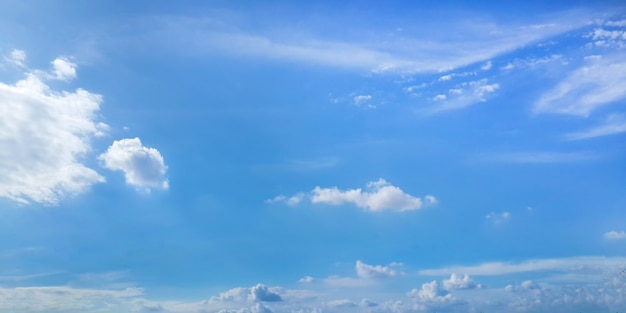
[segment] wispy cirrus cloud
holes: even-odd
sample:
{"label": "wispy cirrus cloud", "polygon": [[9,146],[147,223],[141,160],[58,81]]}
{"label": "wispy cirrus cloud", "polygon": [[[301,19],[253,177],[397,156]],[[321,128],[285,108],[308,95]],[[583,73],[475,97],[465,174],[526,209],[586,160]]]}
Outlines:
{"label": "wispy cirrus cloud", "polygon": [[622,114],[612,114],[607,117],[604,123],[598,126],[582,131],[567,134],[563,136],[564,139],[569,140],[580,140],[606,136],[618,134],[626,132],[626,117]]}

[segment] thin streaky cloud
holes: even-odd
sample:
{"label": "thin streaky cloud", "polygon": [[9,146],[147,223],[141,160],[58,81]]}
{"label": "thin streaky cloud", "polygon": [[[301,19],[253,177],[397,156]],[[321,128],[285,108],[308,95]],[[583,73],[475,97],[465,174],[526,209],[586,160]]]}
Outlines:
{"label": "thin streaky cloud", "polygon": [[583,131],[566,134],[563,138],[567,140],[580,140],[606,136],[620,134],[626,132],[626,117],[622,114],[613,114],[608,117],[603,124]]}

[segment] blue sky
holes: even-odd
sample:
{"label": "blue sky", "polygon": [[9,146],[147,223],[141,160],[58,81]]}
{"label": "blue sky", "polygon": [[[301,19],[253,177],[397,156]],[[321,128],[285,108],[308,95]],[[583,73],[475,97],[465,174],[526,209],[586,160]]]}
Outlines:
{"label": "blue sky", "polygon": [[297,3],[293,2],[167,1],[4,1],[0,2],[0,133],[0,311],[13,312],[526,312],[626,312],[626,7],[619,1],[488,2],[467,4],[454,1],[403,3],[333,2]]}

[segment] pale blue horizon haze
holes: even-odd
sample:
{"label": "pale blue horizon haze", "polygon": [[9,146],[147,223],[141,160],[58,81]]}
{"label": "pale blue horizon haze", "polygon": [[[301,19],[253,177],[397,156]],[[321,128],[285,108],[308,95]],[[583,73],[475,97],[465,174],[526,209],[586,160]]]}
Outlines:
{"label": "pale blue horizon haze", "polygon": [[626,312],[626,5],[620,1],[513,1],[313,2],[265,1],[0,1],[0,267],[0,312],[306,312]]}

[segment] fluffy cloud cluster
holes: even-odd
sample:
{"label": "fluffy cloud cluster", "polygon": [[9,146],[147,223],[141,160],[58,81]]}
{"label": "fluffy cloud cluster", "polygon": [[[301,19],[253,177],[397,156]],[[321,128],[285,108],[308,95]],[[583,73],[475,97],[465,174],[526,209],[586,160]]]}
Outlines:
{"label": "fluffy cloud cluster", "polygon": [[159,151],[153,148],[143,146],[139,138],[132,139],[123,139],[118,141],[114,141],[107,151],[99,156],[99,159],[103,161],[104,166],[109,169],[123,171],[125,175],[126,182],[130,185],[143,188],[152,188],[169,189],[168,181],[164,178],[167,168]]}
{"label": "fluffy cloud cluster", "polygon": [[[107,131],[107,125],[98,121],[97,115],[102,100],[102,96],[80,89],[71,92],[54,90],[46,84],[48,80],[70,80],[76,76],[75,65],[65,59],[60,58],[53,61],[53,72],[33,71],[26,74],[26,78],[13,84],[0,83],[0,151],[0,196],[24,203],[31,201],[48,204],[55,204],[66,196],[80,193],[93,184],[106,180],[92,169],[84,165],[82,161],[91,150],[91,140]],[[15,50],[6,59],[15,65],[24,66],[26,56],[24,52]]]}
{"label": "fluffy cloud cluster", "polygon": [[[374,212],[387,210],[396,211],[403,211],[416,210],[428,205],[436,204],[437,200],[434,196],[429,195],[419,198],[406,193],[401,189],[381,178],[377,181],[369,182],[365,190],[361,189],[362,188],[342,190],[337,187],[326,188],[316,187],[307,195],[312,203],[319,204],[340,205],[350,203],[367,210]],[[291,197],[280,195],[272,199],[266,200],[267,203],[273,203],[282,202],[291,205],[299,204],[305,197],[304,193],[299,193]]]}
{"label": "fluffy cloud cluster", "polygon": [[[35,202],[52,205],[56,204],[66,196],[80,194],[93,184],[104,182],[105,178],[85,164],[92,150],[92,139],[106,134],[108,126],[98,120],[98,114],[102,100],[101,96],[79,88],[72,92],[55,90],[48,85],[48,81],[69,81],[77,77],[76,65],[67,58],[57,58],[51,62],[53,68],[49,71],[38,70],[26,71],[25,78],[13,84],[0,83],[0,158],[0,196],[22,203]],[[101,158],[107,168],[125,171],[128,184],[146,187],[167,188],[167,181],[162,179],[166,169],[161,156],[156,149],[142,147],[139,138],[116,141]],[[5,63],[10,64],[19,69],[26,68],[26,54],[20,50],[15,50],[3,58]]]}
{"label": "fluffy cloud cluster", "polygon": [[445,290],[466,289],[471,289],[482,288],[482,284],[477,284],[471,279],[469,275],[465,274],[466,275],[459,275],[452,273],[449,279],[443,281],[443,285]]}
{"label": "fluffy cloud cluster", "polygon": [[[439,94],[433,97],[433,100],[438,104],[422,111],[427,114],[434,114],[444,111],[464,108],[477,103],[487,101],[487,99],[497,91],[500,87],[498,83],[490,84],[488,83],[487,79],[481,79],[481,80],[465,82],[460,84],[455,88],[450,89],[445,93]],[[443,76],[440,80],[446,81],[451,79],[452,75]]]}
{"label": "fluffy cloud cluster", "polygon": [[258,284],[249,288],[245,287],[240,287],[234,288],[220,294],[219,297],[212,297],[208,302],[212,303],[227,302],[241,302],[252,301],[271,302],[282,301],[281,296],[276,292],[264,285],[265,284]]}
{"label": "fluffy cloud cluster", "polygon": [[610,231],[606,233],[605,234],[605,238],[611,240],[615,240],[626,239],[626,232],[624,231]]}

